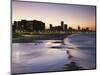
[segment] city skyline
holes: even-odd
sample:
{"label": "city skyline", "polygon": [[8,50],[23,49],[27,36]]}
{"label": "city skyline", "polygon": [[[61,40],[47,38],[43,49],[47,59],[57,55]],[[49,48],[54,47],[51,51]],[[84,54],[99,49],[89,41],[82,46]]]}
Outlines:
{"label": "city skyline", "polygon": [[93,32],[93,30],[89,30],[91,29],[89,27],[83,28],[82,29],[79,25],[76,30],[75,28],[74,30],[74,28],[69,26],[68,28],[68,24],[65,24],[64,21],[60,21],[62,22],[57,26],[53,26],[52,24],[49,24],[49,28],[46,28],[46,26],[44,22],[37,20],[24,20],[26,19],[19,21],[14,21],[13,26],[12,24],[14,34],[16,31],[19,32]]}
{"label": "city skyline", "polygon": [[52,24],[54,26],[58,26],[61,20],[62,21],[63,21],[71,27],[77,29],[78,26],[81,26],[79,27],[84,28],[88,27],[91,29],[89,30],[94,30],[95,32],[95,25],[96,27],[95,23],[96,25],[95,20],[95,13],[96,11],[95,6],[88,6],[74,5],[60,4],[56,4],[42,3],[22,2],[17,1],[13,1],[12,4],[13,8],[12,9],[12,21],[18,21],[22,19],[32,20],[33,19],[39,20],[45,22],[46,26],[46,28],[49,28],[49,24]]}

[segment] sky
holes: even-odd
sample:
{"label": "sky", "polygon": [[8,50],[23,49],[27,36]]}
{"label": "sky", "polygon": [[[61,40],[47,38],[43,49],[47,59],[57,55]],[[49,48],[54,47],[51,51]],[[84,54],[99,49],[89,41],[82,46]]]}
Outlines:
{"label": "sky", "polygon": [[95,10],[96,10],[95,6],[91,6],[87,5],[89,6],[82,5],[78,5],[62,4],[46,3],[31,2],[19,1],[13,1],[12,4],[12,22],[15,21],[19,21],[23,19],[30,20],[36,20],[43,21],[45,24],[47,29],[48,27],[49,29],[49,24],[53,24],[51,25],[56,26],[60,25],[61,21],[64,21],[65,24],[68,24],[68,27],[71,27],[77,29],[78,26],[81,26],[79,27],[84,28],[89,27],[90,30],[95,30],[96,23],[94,22],[96,22],[95,17],[95,12],[96,14]]}

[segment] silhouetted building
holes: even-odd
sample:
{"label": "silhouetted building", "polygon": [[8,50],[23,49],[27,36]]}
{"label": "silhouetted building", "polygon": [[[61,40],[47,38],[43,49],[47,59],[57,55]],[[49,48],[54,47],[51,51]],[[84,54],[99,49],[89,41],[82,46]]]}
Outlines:
{"label": "silhouetted building", "polygon": [[82,30],[80,31],[85,32],[89,32],[89,30],[90,32],[89,27],[85,27],[87,28],[82,28]]}
{"label": "silhouetted building", "polygon": [[16,32],[17,22],[15,20],[14,23],[12,26],[12,31],[15,32]]}
{"label": "silhouetted building", "polygon": [[64,24],[64,31],[65,31],[69,30],[67,29],[68,25],[66,24]]}
{"label": "silhouetted building", "polygon": [[26,20],[25,20],[21,20],[21,25],[23,32],[27,31],[27,25],[28,27],[27,22]]}
{"label": "silhouetted building", "polygon": [[59,31],[57,32],[62,31],[67,31],[68,30],[67,26],[69,25],[65,24],[63,23],[65,22],[61,21],[61,25],[56,26],[52,26],[52,24],[49,25],[50,28],[49,31],[54,31],[52,32]]}
{"label": "silhouetted building", "polygon": [[78,26],[78,31],[80,31],[80,26]]}
{"label": "silhouetted building", "polygon": [[50,26],[50,31],[53,31],[53,28],[51,23]]}
{"label": "silhouetted building", "polygon": [[70,26],[68,30],[71,32],[72,32],[73,28],[72,30],[72,26],[71,28]]}
{"label": "silhouetted building", "polygon": [[88,32],[89,31],[89,27],[86,27],[86,31]]}
{"label": "silhouetted building", "polygon": [[27,21],[27,26],[28,24],[27,29],[28,32],[32,32],[33,30],[33,21]]}
{"label": "silhouetted building", "polygon": [[81,31],[84,32],[87,30],[84,28],[83,27]]}
{"label": "silhouetted building", "polygon": [[19,29],[20,26],[18,21],[14,21],[12,28],[13,32],[17,32],[20,28]]}
{"label": "silhouetted building", "polygon": [[61,29],[63,32],[64,28],[64,21],[61,21]]}
{"label": "silhouetted building", "polygon": [[33,20],[33,31],[40,32],[38,31],[42,32],[40,31],[45,31],[45,23],[41,22],[42,21]]}
{"label": "silhouetted building", "polygon": [[13,32],[19,31],[22,32],[30,32],[34,31],[38,32],[41,31],[39,32],[45,31],[45,23],[44,23],[41,21],[34,20],[30,21],[24,20],[20,20],[22,21],[14,21],[13,26],[12,30],[13,28]]}

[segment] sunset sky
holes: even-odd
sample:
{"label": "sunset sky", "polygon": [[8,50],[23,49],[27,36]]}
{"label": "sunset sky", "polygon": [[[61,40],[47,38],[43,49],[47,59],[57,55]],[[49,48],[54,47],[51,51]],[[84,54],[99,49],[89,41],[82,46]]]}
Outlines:
{"label": "sunset sky", "polygon": [[70,26],[76,29],[78,26],[79,25],[81,27],[86,28],[84,27],[88,27],[92,30],[95,30],[95,8],[96,10],[95,6],[88,6],[76,5],[62,4],[58,4],[44,3],[24,2],[13,1],[12,4],[12,22],[15,21],[20,21],[22,19],[31,20],[35,20],[33,19],[39,20],[45,22],[47,29],[49,26],[49,24],[53,24],[53,26],[60,25],[60,22],[63,21],[64,21],[65,24],[69,24],[67,25]]}

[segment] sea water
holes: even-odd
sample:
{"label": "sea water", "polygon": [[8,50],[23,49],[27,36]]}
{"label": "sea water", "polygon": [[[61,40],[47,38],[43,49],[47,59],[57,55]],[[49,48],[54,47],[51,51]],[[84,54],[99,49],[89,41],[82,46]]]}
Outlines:
{"label": "sea water", "polygon": [[95,33],[89,33],[91,34],[87,33],[89,34],[74,34],[66,38],[65,41],[66,45],[70,47],[75,48],[70,50],[71,55],[75,56],[74,57],[74,60],[79,64],[85,68],[88,69],[95,69],[96,67],[96,37]]}
{"label": "sea water", "polygon": [[[41,72],[58,71],[62,71],[64,67],[65,64],[69,64],[71,61],[75,62],[79,65],[87,69],[94,69],[96,64],[96,47],[95,43],[96,39],[95,34],[74,34],[72,35],[71,35],[67,37],[62,41],[63,40],[37,40],[36,42],[32,43],[13,43],[12,46],[12,73],[22,73],[37,72]],[[70,51],[69,52],[72,57],[70,60],[68,57],[68,53],[67,55],[66,51]]]}

